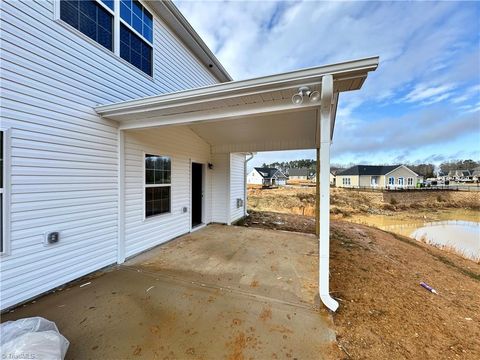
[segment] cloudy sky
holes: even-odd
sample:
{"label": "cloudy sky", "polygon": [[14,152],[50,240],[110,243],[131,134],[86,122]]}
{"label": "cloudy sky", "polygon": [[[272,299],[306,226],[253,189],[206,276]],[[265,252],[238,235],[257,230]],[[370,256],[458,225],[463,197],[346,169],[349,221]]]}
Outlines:
{"label": "cloudy sky", "polygon": [[[332,150],[332,163],[387,163],[428,161],[438,163],[448,159],[467,158],[480,160],[480,2],[301,2],[253,1],[222,2],[174,1],[232,76],[236,80],[376,55],[380,55],[380,67],[371,74],[361,91],[341,94]],[[288,160],[315,156],[312,150],[276,153],[259,153],[254,161],[254,165],[277,160]]]}

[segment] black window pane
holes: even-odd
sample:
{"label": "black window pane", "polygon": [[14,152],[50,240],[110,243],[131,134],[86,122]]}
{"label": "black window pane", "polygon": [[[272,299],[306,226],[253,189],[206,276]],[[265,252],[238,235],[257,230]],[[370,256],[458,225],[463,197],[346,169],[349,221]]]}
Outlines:
{"label": "black window pane", "polygon": [[98,4],[93,0],[87,0],[85,1],[80,1],[80,10],[83,15],[85,15],[91,19],[95,21],[96,19],[96,15]]}
{"label": "black window pane", "polygon": [[133,50],[140,54],[142,53],[142,40],[137,36],[132,34],[131,39],[131,46],[132,50]]}
{"label": "black window pane", "polygon": [[131,54],[130,63],[136,67],[140,69],[141,69],[141,55],[138,53],[134,51],[131,51]]}
{"label": "black window pane", "polygon": [[112,32],[112,29],[113,19],[110,13],[107,11],[99,7],[98,12],[98,25],[110,32]]}
{"label": "black window pane", "polygon": [[132,6],[133,14],[134,14],[140,18],[144,17],[143,16],[143,7],[139,2],[134,0],[132,4]]}
{"label": "black window pane", "polygon": [[142,30],[143,24],[141,18],[140,18],[134,14],[133,13],[132,20],[132,26],[138,33],[142,34]]}
{"label": "black window pane", "polygon": [[90,38],[108,49],[113,51],[113,15],[110,13],[94,0],[74,1],[61,0],[60,7],[60,18],[67,23],[83,33]]}
{"label": "black window pane", "polygon": [[98,35],[98,43],[107,48],[108,49],[112,50],[113,49],[112,38],[111,34],[106,32],[99,32]]}
{"label": "black window pane", "polygon": [[141,50],[142,56],[149,60],[150,60],[151,56],[152,48],[147,43],[143,42],[142,41]]}
{"label": "black window pane", "polygon": [[126,26],[122,23],[120,32],[121,42],[120,56],[139,69],[150,75],[152,74],[151,58],[152,56],[152,48],[142,39]]}
{"label": "black window pane", "polygon": [[145,176],[146,180],[146,184],[155,184],[155,171],[153,170],[147,169],[146,172]]}
{"label": "black window pane", "polygon": [[112,10],[114,10],[114,0],[101,0],[104,4]]}
{"label": "black window pane", "polygon": [[148,74],[151,74],[151,62],[148,60],[142,57],[142,66],[141,70]]}
{"label": "black window pane", "polygon": [[61,20],[65,21],[65,22],[74,27],[77,28],[79,27],[79,16],[78,9],[77,9],[71,5],[71,2],[67,1],[62,1],[60,6],[60,10],[61,14],[60,16]]}
{"label": "black window pane", "polygon": [[131,10],[126,6],[128,5],[122,2],[120,8],[120,17],[124,20],[129,24],[131,24]]}
{"label": "black window pane", "polygon": [[153,18],[151,14],[147,11],[144,8],[143,15],[143,21],[145,25],[151,28],[153,27]]}
{"label": "black window pane", "polygon": [[158,188],[151,187],[150,188],[146,188],[146,200],[147,202],[152,201],[154,201],[155,197],[155,190]]}
{"label": "black window pane", "polygon": [[148,41],[153,42],[153,33],[152,28],[147,26],[144,23],[143,30],[143,35]]}
{"label": "black window pane", "polygon": [[120,33],[120,38],[121,42],[125,43],[128,46],[130,46],[130,33],[126,27],[122,25]]}
{"label": "black window pane", "polygon": [[164,213],[170,212],[170,186],[166,187],[154,187],[146,188],[145,197],[145,215],[146,217]]}
{"label": "black window pane", "polygon": [[96,40],[96,25],[94,21],[87,17],[83,16],[81,17],[80,18],[80,26],[79,30],[84,34],[91,38],[91,39]]}
{"label": "black window pane", "polygon": [[156,156],[147,154],[146,156],[145,163],[145,168],[148,169],[154,169],[155,161],[155,157]]}

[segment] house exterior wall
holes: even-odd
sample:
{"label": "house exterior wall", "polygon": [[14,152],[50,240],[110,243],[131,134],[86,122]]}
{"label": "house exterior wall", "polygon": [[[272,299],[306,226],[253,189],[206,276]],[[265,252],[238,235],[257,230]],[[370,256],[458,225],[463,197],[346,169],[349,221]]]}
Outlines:
{"label": "house exterior wall", "polygon": [[212,179],[212,200],[211,221],[217,223],[221,223],[225,224],[229,222],[229,198],[227,195],[229,191],[230,177],[230,173],[229,154],[213,154],[212,157],[213,168]]}
{"label": "house exterior wall", "polygon": [[[234,222],[243,217],[245,213],[245,176],[244,172],[245,154],[233,153],[230,156],[230,222]],[[241,199],[242,204],[241,206],[237,206],[237,199]]]}
{"label": "house exterior wall", "polygon": [[[398,180],[401,176],[404,180],[403,182],[403,187],[415,187],[417,183],[418,180],[419,182],[419,177],[417,176],[411,171],[407,168],[402,166],[385,175],[385,183],[388,188],[389,184],[388,180],[391,176],[395,178],[395,187],[401,187],[402,185],[399,185]],[[407,181],[408,177],[413,179],[413,185],[407,185]]]}
{"label": "house exterior wall", "polygon": [[[211,219],[211,175],[206,165],[211,161],[210,154],[210,146],[200,138],[187,127],[172,127],[168,128],[151,129],[147,131],[125,132],[125,234],[126,256],[131,256],[183,234],[188,233],[191,229],[191,162],[204,163],[204,208],[203,215],[205,223],[209,223]],[[144,157],[145,153],[171,157],[171,212],[144,219]],[[187,212],[183,212],[183,207],[187,207]]]}
{"label": "house exterior wall", "polygon": [[371,185],[371,177],[373,176],[367,175],[363,175],[361,176],[357,176],[358,180],[358,185],[361,187],[370,187]]}
{"label": "house exterior wall", "polygon": [[263,178],[254,168],[247,176],[247,184],[258,185],[262,185],[263,183]]}
{"label": "house exterior wall", "polygon": [[299,175],[301,176],[291,175],[289,177],[290,180],[308,180],[307,176]]}
{"label": "house exterior wall", "polygon": [[[7,1],[0,2],[2,16],[1,27],[2,118],[1,128],[10,129],[11,137],[11,184],[10,231],[6,240],[10,245],[10,253],[1,256],[1,308],[5,309],[116,261],[118,222],[118,131],[115,123],[99,117],[92,108],[98,105],[216,83],[214,77],[189,51],[158,17],[154,17],[154,75],[153,79],[60,21],[54,20],[54,1]],[[129,237],[129,253],[133,253],[151,244],[144,233],[138,243]],[[59,244],[43,246],[44,232],[60,231]],[[185,219],[179,217],[179,226],[166,230],[171,236],[183,230]],[[176,161],[176,174],[181,173],[188,154],[184,154]],[[128,161],[132,169],[138,157],[132,152]],[[129,236],[136,225],[132,216],[129,220]],[[131,200],[129,212],[137,211],[134,204]],[[204,147],[200,146],[202,157],[208,157]],[[133,151],[134,141],[130,139],[129,145]],[[176,203],[183,203],[185,199],[178,199]]]}
{"label": "house exterior wall", "polygon": [[[359,182],[360,180],[358,175],[347,175],[343,176],[341,175],[337,175],[336,178],[336,187],[357,187],[359,186]],[[345,185],[344,186],[343,181],[344,177],[345,179],[350,178],[350,185]]]}

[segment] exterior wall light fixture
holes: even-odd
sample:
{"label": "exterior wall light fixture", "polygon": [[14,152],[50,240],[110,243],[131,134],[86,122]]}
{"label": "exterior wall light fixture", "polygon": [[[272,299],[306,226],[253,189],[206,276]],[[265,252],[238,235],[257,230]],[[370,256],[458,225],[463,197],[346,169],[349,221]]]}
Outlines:
{"label": "exterior wall light fixture", "polygon": [[295,104],[299,105],[303,103],[304,99],[305,96],[309,98],[309,100],[315,102],[319,100],[320,99],[320,95],[319,91],[311,91],[309,87],[304,86],[299,88],[297,93],[292,96],[292,103]]}

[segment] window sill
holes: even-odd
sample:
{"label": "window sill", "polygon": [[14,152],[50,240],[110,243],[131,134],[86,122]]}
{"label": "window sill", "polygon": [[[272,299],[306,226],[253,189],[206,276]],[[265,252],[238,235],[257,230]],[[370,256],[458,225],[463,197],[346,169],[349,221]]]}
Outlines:
{"label": "window sill", "polygon": [[167,212],[150,216],[146,217],[144,214],[143,218],[143,222],[148,222],[165,217],[169,217],[169,216],[173,215],[171,211],[169,212]]}

